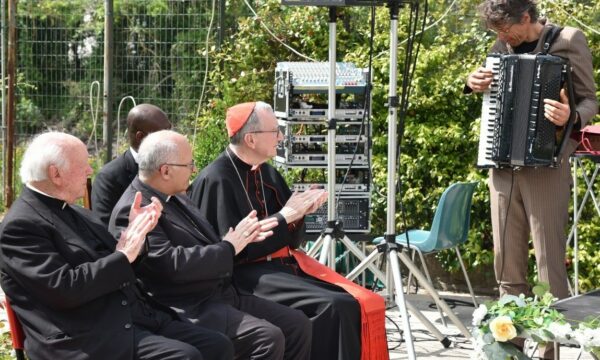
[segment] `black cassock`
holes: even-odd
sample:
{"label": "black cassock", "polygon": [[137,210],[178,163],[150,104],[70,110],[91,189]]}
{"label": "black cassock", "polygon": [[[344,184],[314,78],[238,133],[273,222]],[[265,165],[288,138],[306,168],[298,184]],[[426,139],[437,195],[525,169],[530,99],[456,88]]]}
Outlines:
{"label": "black cassock", "polygon": [[272,236],[261,242],[249,244],[245,250],[238,254],[233,277],[236,286],[256,295],[303,311],[313,322],[313,337],[311,359],[336,360],[360,359],[361,334],[360,307],[357,300],[338,286],[321,281],[306,274],[300,269],[292,256],[268,261],[260,259],[287,246],[293,249],[297,249],[303,240],[304,226],[303,221],[287,224],[283,217],[277,213],[291,196],[291,192],[282,176],[270,165],[265,163],[254,170],[235,155],[230,149],[226,149],[221,155],[201,172],[189,188],[188,192],[193,201],[219,234],[224,235],[230,227],[234,227],[253,209],[257,210],[259,219],[269,216],[277,216],[279,223]]}

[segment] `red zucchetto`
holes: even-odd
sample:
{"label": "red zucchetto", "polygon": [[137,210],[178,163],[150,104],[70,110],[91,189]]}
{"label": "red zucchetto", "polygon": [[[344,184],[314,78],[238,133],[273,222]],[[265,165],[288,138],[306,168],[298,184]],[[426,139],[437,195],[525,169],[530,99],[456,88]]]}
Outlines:
{"label": "red zucchetto", "polygon": [[226,124],[228,135],[231,139],[244,125],[248,120],[255,106],[256,102],[248,102],[246,103],[242,103],[231,107],[227,110],[226,119]]}

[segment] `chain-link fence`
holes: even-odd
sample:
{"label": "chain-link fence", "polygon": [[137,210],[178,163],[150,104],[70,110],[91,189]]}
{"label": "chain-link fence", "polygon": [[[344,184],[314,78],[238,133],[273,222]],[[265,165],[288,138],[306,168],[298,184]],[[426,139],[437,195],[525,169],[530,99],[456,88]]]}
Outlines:
{"label": "chain-link fence", "polygon": [[[146,2],[134,1],[124,1],[119,15],[115,16],[114,63],[114,86],[116,103],[125,96],[133,96],[138,103],[151,102],[165,110],[173,122],[183,132],[190,130],[189,126],[197,111],[198,103],[203,92],[207,90],[204,86],[206,59],[206,50],[215,45],[219,23],[219,2],[210,0],[170,0],[165,2],[166,7],[158,10],[151,9]],[[207,39],[207,32],[210,28],[211,36]],[[122,118],[127,113],[121,110]]]}
{"label": "chain-link fence", "polygon": [[[46,129],[55,129],[67,131],[88,142],[90,150],[97,155],[107,146],[102,143],[103,121],[104,65],[106,61],[104,47],[105,3],[94,0],[19,0],[16,19],[17,37],[17,71],[15,132],[17,144]],[[115,140],[120,139],[120,148],[112,153],[117,154],[125,145],[123,140],[125,118],[134,103],[152,103],[164,109],[177,129],[185,133],[192,133],[200,98],[209,93],[205,76],[207,50],[219,44],[224,0],[115,0],[112,16],[113,41],[110,45],[110,59],[113,64],[112,86],[113,92],[111,115]],[[4,131],[2,138],[3,159],[6,159]],[[6,16],[2,21],[2,27],[8,29]]]}

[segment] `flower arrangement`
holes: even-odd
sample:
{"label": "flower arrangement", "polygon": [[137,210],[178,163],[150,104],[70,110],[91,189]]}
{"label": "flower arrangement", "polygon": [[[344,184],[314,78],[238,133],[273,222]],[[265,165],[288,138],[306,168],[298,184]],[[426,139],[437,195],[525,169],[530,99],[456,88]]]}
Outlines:
{"label": "flower arrangement", "polygon": [[537,284],[533,289],[534,297],[505,295],[497,301],[481,305],[473,312],[473,332],[474,352],[472,358],[480,360],[513,359],[530,359],[508,341],[518,336],[531,339],[540,344],[556,341],[564,343],[574,343],[579,345],[587,351],[600,356],[600,318],[588,319],[576,327],[572,327],[561,313],[551,307],[552,303],[556,300],[548,291],[550,287],[546,284]]}

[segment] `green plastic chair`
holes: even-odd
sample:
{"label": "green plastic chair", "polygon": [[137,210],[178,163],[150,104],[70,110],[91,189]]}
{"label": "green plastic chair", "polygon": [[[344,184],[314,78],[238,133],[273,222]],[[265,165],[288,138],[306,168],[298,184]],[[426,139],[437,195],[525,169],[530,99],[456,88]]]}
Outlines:
{"label": "green plastic chair", "polygon": [[[458,246],[467,240],[470,222],[470,215],[472,196],[477,183],[456,183],[449,186],[443,193],[439,201],[430,230],[408,230],[409,245],[407,239],[406,233],[396,236],[396,243],[400,244],[413,250],[413,261],[415,250],[419,255],[428,281],[432,283],[424,258],[423,254],[427,254],[450,248],[454,248],[457,254],[474,306],[478,307],[469,278],[462,259],[460,251]],[[384,241],[384,237],[378,237],[373,242],[378,244]],[[411,277],[412,273],[409,277],[409,285]]]}

